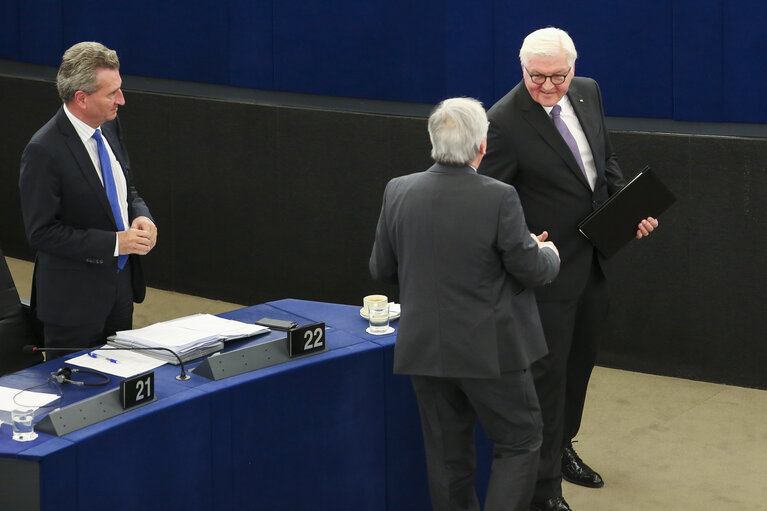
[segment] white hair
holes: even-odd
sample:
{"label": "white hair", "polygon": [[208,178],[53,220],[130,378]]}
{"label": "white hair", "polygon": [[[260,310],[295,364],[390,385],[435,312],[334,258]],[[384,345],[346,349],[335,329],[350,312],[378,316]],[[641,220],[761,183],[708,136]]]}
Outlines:
{"label": "white hair", "polygon": [[464,165],[470,163],[477,157],[482,143],[487,135],[488,125],[486,113],[480,102],[475,99],[462,97],[446,99],[436,106],[429,118],[428,129],[431,138],[432,146],[431,156],[436,162],[448,165]]}
{"label": "white hair", "polygon": [[577,57],[577,52],[574,43],[566,31],[553,27],[548,27],[531,32],[524,40],[519,54],[520,60],[523,66],[528,67],[529,56],[557,56],[564,53],[567,59],[568,65],[572,67]]}

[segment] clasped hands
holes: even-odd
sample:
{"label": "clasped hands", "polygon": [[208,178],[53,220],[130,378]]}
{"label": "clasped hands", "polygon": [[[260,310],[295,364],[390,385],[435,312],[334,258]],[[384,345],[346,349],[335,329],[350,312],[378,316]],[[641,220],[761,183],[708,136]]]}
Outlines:
{"label": "clasped hands", "polygon": [[145,255],[153,249],[157,241],[157,228],[153,222],[147,217],[142,216],[135,219],[128,230],[118,232],[119,255],[132,254]]}

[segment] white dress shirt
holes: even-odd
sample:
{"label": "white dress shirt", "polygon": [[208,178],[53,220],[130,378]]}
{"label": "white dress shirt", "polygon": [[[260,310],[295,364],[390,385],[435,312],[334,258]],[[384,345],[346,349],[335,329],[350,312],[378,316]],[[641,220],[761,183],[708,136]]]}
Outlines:
{"label": "white dress shirt", "polygon": [[[567,95],[566,95],[557,103],[561,106],[560,118],[564,121],[576,141],[580,153],[587,179],[592,190],[594,189],[597,177],[597,172],[593,156],[587,139]],[[553,107],[543,107],[549,116]]]}
{"label": "white dress shirt", "polygon": [[[86,124],[69,111],[65,104],[64,111],[83,143],[93,163],[100,181],[103,186],[103,179],[100,161],[98,154],[98,146],[96,141],[93,137],[95,129]],[[113,178],[115,183],[120,210],[124,225],[127,230],[130,226],[128,219],[127,196],[127,185],[125,177],[120,164],[117,160],[106,138],[101,132],[109,156],[112,169]],[[115,247],[114,256],[119,255],[119,242],[116,234],[115,239]]]}

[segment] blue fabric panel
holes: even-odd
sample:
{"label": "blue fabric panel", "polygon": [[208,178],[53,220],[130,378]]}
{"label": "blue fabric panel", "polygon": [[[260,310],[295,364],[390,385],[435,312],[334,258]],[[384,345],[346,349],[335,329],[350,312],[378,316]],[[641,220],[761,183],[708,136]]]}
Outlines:
{"label": "blue fabric panel", "polygon": [[603,95],[605,115],[612,116],[671,118],[673,110],[672,100],[673,84],[671,78],[673,70],[672,27],[668,21],[671,16],[671,0],[647,0],[642,2],[589,3],[585,5],[576,3],[569,4],[573,21],[569,32],[574,41],[579,54],[576,64],[576,74],[597,79]]}
{"label": "blue fabric panel", "polygon": [[[445,2],[434,0],[411,1],[407,0],[393,0],[384,3],[385,9],[376,23],[384,33],[381,45],[364,44],[363,49],[374,61],[378,60],[376,75],[368,78],[381,93],[380,99],[401,101],[401,98],[410,98],[406,101],[433,103],[447,97],[446,78],[452,72],[446,47],[446,24]],[[464,70],[455,70],[456,74]]]}
{"label": "blue fabric panel", "polygon": [[63,16],[64,32],[63,36],[65,48],[84,40],[96,40],[117,51],[121,61],[121,69],[123,73],[174,79],[226,84],[229,80],[228,45],[229,21],[227,3],[216,0],[167,0],[160,2],[149,0],[137,0],[130,2],[105,3],[88,0],[70,0]]}
{"label": "blue fabric panel", "polygon": [[62,7],[62,0],[29,0],[19,2],[19,25],[22,36],[19,51],[19,58],[24,61],[43,65],[58,66],[65,48],[62,41],[63,28]]}
{"label": "blue fabric panel", "polygon": [[229,63],[230,85],[267,90],[274,88],[273,58],[274,52],[273,42],[272,13],[274,0],[263,0],[256,2],[249,0],[229,0],[230,29],[229,34]]}
{"label": "blue fabric panel", "polygon": [[[144,508],[149,501],[154,509],[178,509],[181,497],[186,502],[194,503],[193,509],[213,509],[215,504],[212,488],[213,474],[210,463],[215,437],[215,423],[209,419],[212,398],[191,390],[164,399],[157,403],[163,405],[161,410],[155,409],[145,415],[136,414],[131,421],[123,420],[120,428],[113,428],[108,420],[87,429],[87,437],[76,432],[71,434],[73,440],[77,440],[76,471],[79,475],[77,509],[103,509],[131,511]],[[92,462],[107,457],[109,466],[113,468],[107,477],[104,473],[105,463]],[[195,394],[194,400],[185,394]]]}
{"label": "blue fabric panel", "polygon": [[[479,3],[455,0],[444,4],[445,16],[444,24],[445,86],[445,97],[468,96],[478,99],[488,108],[492,105],[494,75],[492,46],[494,38],[492,29],[493,13],[492,3],[488,2]],[[440,97],[435,100],[445,99]]]}
{"label": "blue fabric panel", "polygon": [[674,90],[673,100],[674,106],[673,119],[683,121],[722,121],[725,116],[723,100],[723,66],[722,1],[708,2],[699,2],[692,0],[674,0],[673,24],[674,42],[674,70],[673,74]]}
{"label": "blue fabric panel", "polygon": [[72,443],[62,439],[54,438],[45,447],[56,449],[41,459],[39,468],[40,488],[40,510],[52,510],[61,509],[61,502],[77,503],[77,493],[78,483],[81,479],[78,473],[72,466],[77,459],[77,448]]}
{"label": "blue fabric panel", "polygon": [[[271,301],[269,305],[289,311],[294,311],[312,317],[314,321],[323,321],[337,329],[367,338],[382,348],[383,362],[386,450],[386,493],[387,511],[419,511],[430,507],[423,438],[416,398],[408,375],[393,375],[393,361],[396,333],[380,336],[374,336],[363,331],[368,323],[359,314],[359,306],[346,305],[290,299]],[[492,446],[479,426],[477,432],[477,464],[476,487],[480,502],[484,500],[492,462]],[[397,320],[391,323],[396,330]]]}
{"label": "blue fabric panel", "polygon": [[401,99],[406,97],[410,101],[427,101],[441,95],[444,72],[443,67],[444,49],[438,9],[429,9],[435,0],[427,2],[414,2],[378,0],[359,2],[352,0],[341,0],[331,3],[306,0],[286,0],[274,6],[274,81],[276,90],[384,99]]}
{"label": "blue fabric panel", "polygon": [[[323,354],[323,359],[286,371],[275,368],[272,374],[231,387],[231,403],[243,405],[232,411],[232,466],[233,510],[259,509],[280,510],[324,509],[357,511],[385,509],[385,482],[381,476],[384,469],[384,422],[381,349],[369,343],[362,343]],[[258,492],[253,491],[253,482],[258,482]]]}
{"label": "blue fabric panel", "polygon": [[430,509],[429,491],[422,431],[417,402],[409,376],[393,374],[394,336],[386,336],[388,339],[382,341],[384,356],[384,378],[386,418],[386,456],[387,506],[388,511],[417,511]]}
{"label": "blue fabric panel", "polygon": [[767,96],[765,92],[765,82],[767,78],[767,31],[764,26],[767,15],[767,4],[762,0],[741,0],[737,2],[724,2],[723,24],[724,58],[722,85],[725,118],[720,120],[727,121],[761,123],[767,122]]}
{"label": "blue fabric panel", "polygon": [[20,37],[19,28],[19,4],[21,0],[9,0],[0,3],[0,58],[14,60],[21,60],[19,48]]}

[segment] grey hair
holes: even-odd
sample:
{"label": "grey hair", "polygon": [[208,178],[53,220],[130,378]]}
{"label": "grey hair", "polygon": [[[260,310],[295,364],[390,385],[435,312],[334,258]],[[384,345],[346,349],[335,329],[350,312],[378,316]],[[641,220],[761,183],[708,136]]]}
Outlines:
{"label": "grey hair", "polygon": [[561,29],[553,27],[548,27],[531,32],[524,40],[519,54],[520,60],[523,66],[527,67],[530,56],[557,56],[564,53],[567,59],[568,65],[572,67],[577,59],[577,52],[574,44],[567,32]]}
{"label": "grey hair", "polygon": [[486,113],[480,102],[475,99],[461,97],[446,99],[436,106],[428,120],[428,129],[432,143],[431,157],[438,163],[449,165],[464,165],[470,163],[477,157],[481,145],[487,134],[488,124]]}
{"label": "grey hair", "polygon": [[102,68],[119,70],[119,61],[116,52],[97,42],[81,42],[74,45],[65,51],[57,74],[56,85],[61,100],[65,103],[70,102],[78,90],[91,94],[98,90],[97,71]]}

